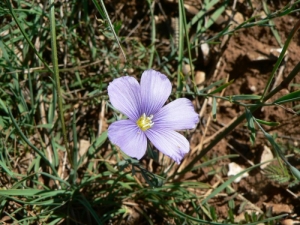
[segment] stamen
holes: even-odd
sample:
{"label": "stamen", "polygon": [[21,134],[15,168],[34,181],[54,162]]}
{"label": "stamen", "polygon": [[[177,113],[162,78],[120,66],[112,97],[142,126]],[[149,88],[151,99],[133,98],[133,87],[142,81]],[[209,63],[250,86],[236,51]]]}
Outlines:
{"label": "stamen", "polygon": [[141,130],[145,131],[151,128],[154,124],[154,122],[152,122],[153,115],[151,115],[148,117],[147,118],[145,113],[143,113],[143,115],[138,119],[136,123],[139,127]]}

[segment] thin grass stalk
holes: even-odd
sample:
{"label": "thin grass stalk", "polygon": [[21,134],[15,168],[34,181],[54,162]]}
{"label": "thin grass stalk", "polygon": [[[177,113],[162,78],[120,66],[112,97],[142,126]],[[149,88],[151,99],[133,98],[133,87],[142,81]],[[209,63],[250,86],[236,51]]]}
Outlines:
{"label": "thin grass stalk", "polygon": [[72,153],[73,159],[73,172],[72,170],[70,176],[71,180],[71,184],[76,184],[77,175],[78,163],[78,147],[77,143],[78,143],[77,137],[76,124],[76,115],[74,112],[72,122],[73,143],[73,149]]}
{"label": "thin grass stalk", "polygon": [[62,100],[62,95],[61,90],[59,73],[58,62],[57,54],[56,31],[55,13],[54,0],[49,0],[50,10],[50,15],[49,13],[50,21],[50,32],[51,40],[52,54],[53,74],[54,79],[58,97],[57,99],[58,101],[59,117],[61,122],[63,138],[64,145],[66,149],[68,157],[68,159],[70,163],[72,168],[73,168],[73,163],[71,155],[72,154],[70,150],[68,145],[67,136],[64,118],[64,114]]}
{"label": "thin grass stalk", "polygon": [[187,48],[188,52],[189,62],[192,79],[193,87],[195,93],[197,93],[197,88],[195,83],[194,72],[192,60],[191,48],[190,44],[189,35],[189,31],[187,27],[188,27],[186,19],[185,10],[183,0],[180,0],[179,3],[181,5],[180,9],[182,10],[183,23],[182,23],[186,39]]}
{"label": "thin grass stalk", "polygon": [[266,88],[265,88],[261,98],[262,100],[266,94],[269,90],[271,83],[275,75],[275,73],[279,67],[284,57],[290,42],[298,29],[299,29],[300,25],[300,20],[298,20],[298,21],[293,28],[288,37],[284,45],[280,55],[273,69],[270,78],[269,76],[268,82]]}
{"label": "thin grass stalk", "polygon": [[[120,49],[125,61],[126,64],[127,62],[127,60],[126,55],[121,45],[118,37],[116,33],[115,32],[114,27],[111,21],[107,11],[104,3],[103,0],[100,0],[101,6],[105,14],[106,18],[108,22],[112,32],[115,38]],[[95,0],[92,1],[95,3]]]}
{"label": "thin grass stalk", "polygon": [[156,30],[156,26],[154,16],[154,10],[155,2],[154,0],[152,4],[151,5],[151,0],[146,1],[148,2],[150,11],[151,19],[151,23],[152,27],[151,32],[151,50],[149,62],[148,66],[149,70],[151,67],[152,69],[154,56],[155,50],[155,44]]}
{"label": "thin grass stalk", "polygon": [[[275,22],[274,24],[273,20],[270,19],[269,22],[270,28],[277,42],[282,49],[283,45],[279,34],[277,30],[276,31]],[[263,0],[262,3],[264,10],[267,15],[271,14],[270,13],[269,6],[268,8],[267,1],[265,0]]]}
{"label": "thin grass stalk", "polygon": [[179,32],[178,49],[178,58],[177,75],[177,89],[176,98],[179,98],[180,96],[181,95],[177,92],[181,92],[183,88],[183,84],[181,75],[182,73],[182,66],[183,56],[184,42],[183,31],[182,29],[183,25],[183,21],[182,8],[181,10],[182,5],[179,0],[178,4],[179,10]]}

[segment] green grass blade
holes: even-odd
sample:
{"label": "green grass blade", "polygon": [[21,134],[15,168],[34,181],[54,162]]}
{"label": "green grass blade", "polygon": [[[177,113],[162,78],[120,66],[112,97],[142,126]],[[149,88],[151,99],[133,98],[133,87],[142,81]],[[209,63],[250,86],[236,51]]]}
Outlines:
{"label": "green grass blade", "polygon": [[250,132],[250,141],[252,145],[255,143],[256,135],[256,131],[254,121],[253,115],[251,113],[248,109],[246,109],[246,113],[245,111],[247,121],[247,125]]}
{"label": "green grass blade", "polygon": [[261,99],[261,96],[255,95],[232,95],[234,96],[230,96],[230,99],[233,101],[248,100],[257,100]]}
{"label": "green grass blade", "polygon": [[189,64],[191,69],[191,75],[193,83],[193,87],[195,94],[197,91],[197,87],[195,81],[193,65],[193,60],[191,50],[191,45],[189,35],[189,30],[187,24],[185,12],[185,9],[183,0],[179,0],[179,6],[180,4],[179,10],[182,10],[182,14],[181,12],[182,18],[182,22],[184,33],[186,40],[188,56],[189,60]]}
{"label": "green grass blade", "polygon": [[60,80],[58,64],[58,60],[57,45],[56,41],[57,37],[56,34],[56,30],[55,13],[54,0],[49,0],[50,10],[50,16],[49,14],[50,21],[50,30],[52,53],[53,74],[53,76],[58,97],[58,102],[59,116],[61,124],[62,131],[64,144],[67,151],[69,163],[71,164],[71,167],[73,167],[73,163],[70,150],[68,144],[66,129],[64,117],[64,112],[62,100],[62,95],[61,91]]}
{"label": "green grass blade", "polygon": [[71,153],[73,157],[72,162],[73,160],[73,167],[70,176],[70,183],[74,185],[76,184],[77,175],[78,163],[78,144],[77,136],[76,125],[76,113],[73,114],[72,125],[73,143],[73,149],[72,153]]}
{"label": "green grass blade", "polygon": [[[151,28],[152,26],[151,33],[151,45],[149,61],[148,66],[149,69],[152,68],[153,65],[154,55],[156,51],[155,45],[156,37],[156,27],[154,15],[154,11],[155,1],[147,0],[149,6],[151,19]],[[153,3],[153,7],[152,5]]]}
{"label": "green grass blade", "polygon": [[[270,28],[274,36],[280,47],[284,46],[283,45],[281,41],[280,35],[279,34],[275,27],[275,22],[274,24],[273,20],[270,19],[269,22]],[[266,0],[263,0],[262,3],[264,10],[268,16],[270,13]]]}
{"label": "green grass blade", "polygon": [[98,11],[101,15],[104,18],[108,21],[110,28],[118,45],[125,60],[126,63],[127,61],[126,55],[121,45],[118,37],[116,33],[115,32],[114,27],[107,12],[105,5],[103,1],[104,0],[100,0],[101,8],[97,0],[92,0]]}
{"label": "green grass blade", "polygon": [[283,96],[284,97],[281,97],[273,102],[273,104],[281,104],[293,101],[299,100],[300,98],[300,90],[296,90],[298,91],[293,92]]}
{"label": "green grass blade", "polygon": [[182,66],[184,54],[184,41],[183,22],[183,11],[185,10],[184,7],[182,9],[182,4],[181,0],[179,0],[178,2],[179,16],[179,20],[178,18],[179,23],[179,27],[178,34],[179,32],[178,46],[177,61],[178,59],[177,74],[177,87],[176,92],[177,90],[176,97],[176,98],[180,98],[179,91],[180,93],[183,89],[183,83]]}
{"label": "green grass blade", "polygon": [[204,4],[204,6],[192,19],[187,25],[187,26],[188,31],[191,27],[193,25],[201,19],[213,6],[219,2],[219,0],[213,0],[209,2]]}
{"label": "green grass blade", "polygon": [[267,84],[262,95],[261,99],[263,99],[269,90],[271,83],[275,75],[275,73],[279,67],[284,57],[288,47],[292,39],[296,32],[300,27],[300,20],[298,20],[298,21],[295,25],[292,30],[289,34],[287,39],[285,43],[278,59],[271,73],[271,75],[268,80]]}
{"label": "green grass blade", "polygon": [[217,107],[217,102],[215,97],[213,97],[212,110],[212,112],[213,120],[216,121]]}
{"label": "green grass blade", "polygon": [[78,201],[85,207],[88,212],[90,212],[93,217],[97,223],[99,225],[103,224],[103,223],[98,216],[98,215],[94,210],[90,204],[89,201],[86,200],[86,197],[85,199],[82,195],[81,198],[77,199],[77,201]]}
{"label": "green grass blade", "polygon": [[255,118],[256,121],[261,124],[269,126],[277,126],[281,124],[278,122],[274,122],[266,121]]}

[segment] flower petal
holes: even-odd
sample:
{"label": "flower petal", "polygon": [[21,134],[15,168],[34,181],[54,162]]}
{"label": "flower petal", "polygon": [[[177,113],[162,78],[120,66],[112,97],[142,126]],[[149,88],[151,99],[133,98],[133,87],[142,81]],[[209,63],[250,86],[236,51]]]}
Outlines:
{"label": "flower petal", "polygon": [[171,158],[179,164],[185,154],[189,152],[189,143],[186,138],[182,135],[175,131],[161,128],[153,129],[154,128],[147,130],[145,133],[146,135],[156,148],[163,153]]}
{"label": "flower petal", "polygon": [[157,127],[165,128],[173,130],[178,130],[191,129],[195,128],[196,124],[199,122],[199,118],[197,113],[195,112],[194,107],[191,101],[185,98],[180,98],[168,104],[159,110],[153,117],[152,121],[154,122],[154,126]]}
{"label": "flower petal", "polygon": [[109,84],[108,88],[108,92],[109,98],[113,106],[118,110],[124,114],[129,118],[134,121],[136,121],[141,115],[142,114],[141,109],[141,99],[140,86],[136,79],[132,77],[126,76],[125,77],[121,77],[116,79]]}
{"label": "flower petal", "polygon": [[152,114],[154,114],[164,105],[168,98],[171,92],[172,87],[171,83],[167,77],[163,74],[157,71],[153,70],[145,70],[142,75],[140,84],[141,86],[141,92],[143,108],[143,113],[144,113],[148,116]]}
{"label": "flower petal", "polygon": [[130,120],[121,120],[113,123],[109,126],[108,131],[108,136],[111,142],[119,147],[125,153],[129,156],[134,158],[141,159],[144,155],[146,151],[147,147],[147,139],[144,133],[139,129],[135,123]]}

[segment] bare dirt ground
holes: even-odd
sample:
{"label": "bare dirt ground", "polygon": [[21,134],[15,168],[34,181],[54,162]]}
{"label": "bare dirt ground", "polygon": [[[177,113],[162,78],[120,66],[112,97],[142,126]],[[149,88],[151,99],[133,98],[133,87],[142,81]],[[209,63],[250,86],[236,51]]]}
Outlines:
{"label": "bare dirt ground", "polygon": [[[208,59],[199,54],[198,60],[194,62],[195,72],[200,71],[205,72],[206,77],[202,85],[206,86],[216,81],[226,78],[235,81],[225,90],[224,96],[243,94],[254,94],[261,95],[271,73],[279,54],[277,50],[281,48],[269,27],[256,27],[239,30],[232,35],[222,38],[222,44],[210,45],[211,52]],[[268,179],[260,168],[252,171],[248,177],[244,178],[238,183],[232,184],[236,194],[244,197],[249,204],[244,209],[241,204],[246,201],[234,196],[236,213],[241,213],[246,210],[250,210],[266,212],[271,209],[273,214],[289,213],[292,218],[300,215],[299,185],[289,188],[284,184],[279,184]],[[268,121],[275,121],[281,124],[275,127],[265,127],[266,131],[277,136],[277,141],[283,146],[287,153],[296,154],[291,159],[292,164],[299,168],[299,158],[294,150],[297,149],[300,138],[299,116],[292,113],[291,109],[297,103],[291,103],[281,107],[263,107],[255,112],[256,118]],[[256,143],[252,146],[249,140],[249,133],[246,126],[242,124],[208,153],[208,157],[239,153],[240,157],[232,160],[243,167],[249,167],[253,163],[259,163],[263,150],[266,146],[271,148],[261,131],[257,133]],[[137,38],[149,44],[150,36],[149,17],[148,8],[136,1],[109,1],[108,6],[111,12],[120,9],[117,14],[112,13],[115,19],[122,19],[124,35],[127,29],[132,31],[131,36]],[[226,102],[220,101],[218,105],[217,121],[208,120],[211,115],[211,106],[207,104],[207,109],[203,116],[200,135],[191,139],[199,140],[205,136],[204,140],[208,139],[220,129],[229,125],[233,119],[245,111],[242,107]],[[155,13],[157,21],[157,45],[162,55],[170,51],[168,32],[173,29],[172,22],[179,15],[176,1],[164,1],[157,2]],[[237,24],[254,15],[263,15],[262,6],[260,0],[253,5],[257,12],[253,12],[246,4],[246,1],[237,1],[235,12],[229,10],[211,27],[207,36],[211,36],[221,30],[230,15],[234,15]],[[275,88],[292,70],[299,61],[300,46],[299,48],[300,38],[298,31],[289,46],[287,55],[270,87]],[[273,21],[283,44],[296,22],[299,15],[289,15],[278,18]],[[206,182],[213,186],[221,180],[226,180],[229,160],[226,160],[215,166],[215,170],[225,170],[222,177],[208,176],[204,175],[206,171],[199,171],[195,175],[199,181]],[[224,218],[228,216],[228,199],[221,198],[210,202],[217,208],[217,213]],[[201,6],[198,1],[185,1],[188,19],[192,18]],[[270,1],[269,6],[272,11],[278,10],[289,2],[287,1]],[[297,89],[290,85],[274,96],[273,100]],[[291,83],[300,84],[300,77],[298,76]],[[195,104],[203,104],[204,99],[198,99]],[[193,147],[198,144],[196,141]]]}
{"label": "bare dirt ground", "polygon": [[[243,30],[232,36],[226,47],[221,60],[222,68],[217,74],[215,78],[217,80],[229,76],[229,80],[234,79],[234,83],[227,88],[224,95],[250,94],[261,95],[274,66],[276,58],[274,59],[270,54],[270,49],[279,47],[269,28],[259,27],[255,27],[249,29]],[[249,177],[242,179],[238,184],[234,184],[234,189],[263,211],[266,212],[269,206],[275,207],[276,213],[289,213],[293,212],[300,215],[300,204],[299,199],[289,192],[286,185],[280,185],[266,178],[261,170],[256,170],[251,172]],[[234,161],[246,167],[250,166],[249,161],[255,163],[259,163],[265,145],[270,147],[268,141],[264,138],[263,133],[258,132],[255,145],[251,145],[249,141],[249,134],[245,126],[241,125],[209,153],[219,155],[235,153],[237,152],[242,156]],[[286,108],[276,107],[264,107],[255,112],[255,116],[262,120],[280,122],[280,125],[276,127],[264,127],[268,133],[278,135],[278,141],[287,147],[293,148],[298,146],[300,130],[299,122],[299,118],[288,110],[295,105],[289,104]],[[217,120],[217,123],[211,124],[207,136],[213,135],[216,131],[224,126],[229,125],[231,121],[243,112],[243,108],[224,102],[220,102]],[[282,66],[283,70],[277,74],[277,76],[272,84],[276,87],[291,71],[299,61],[298,54],[300,50],[296,37],[289,47],[287,59]],[[295,18],[289,17],[283,17],[274,21],[282,40],[285,40],[295,21]],[[228,209],[227,204],[219,204],[217,208],[220,214],[227,215]],[[273,100],[292,91],[294,88],[288,87],[273,97]],[[299,186],[292,188],[292,192],[297,196],[299,195]],[[299,76],[292,83],[299,84]],[[296,165],[299,165],[299,159],[294,159]],[[259,57],[265,58],[260,60],[255,60]],[[240,202],[235,204],[240,207]]]}

